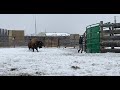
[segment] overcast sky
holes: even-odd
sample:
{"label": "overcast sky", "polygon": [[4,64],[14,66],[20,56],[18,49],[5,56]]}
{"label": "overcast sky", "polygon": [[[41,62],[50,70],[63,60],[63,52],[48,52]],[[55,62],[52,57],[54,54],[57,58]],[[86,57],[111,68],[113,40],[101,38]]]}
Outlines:
{"label": "overcast sky", "polygon": [[120,14],[0,14],[0,28],[8,29],[15,30],[13,29],[20,30],[25,30],[25,35],[30,35],[34,33],[35,33],[35,17],[36,15],[37,29],[37,33],[41,32],[45,32],[46,29],[46,32],[66,32],[72,34],[77,34],[75,33],[82,34],[85,32],[86,26],[90,25],[91,24],[99,23],[100,21],[104,21],[105,23],[108,22],[114,22],[114,16],[118,16],[115,18],[117,18],[117,22],[120,22]]}

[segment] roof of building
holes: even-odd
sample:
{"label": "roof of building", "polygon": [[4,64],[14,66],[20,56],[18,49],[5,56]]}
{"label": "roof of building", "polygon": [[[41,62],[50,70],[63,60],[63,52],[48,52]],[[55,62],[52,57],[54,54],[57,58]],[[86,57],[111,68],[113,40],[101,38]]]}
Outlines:
{"label": "roof of building", "polygon": [[46,33],[46,36],[70,36],[70,34],[66,33]]}

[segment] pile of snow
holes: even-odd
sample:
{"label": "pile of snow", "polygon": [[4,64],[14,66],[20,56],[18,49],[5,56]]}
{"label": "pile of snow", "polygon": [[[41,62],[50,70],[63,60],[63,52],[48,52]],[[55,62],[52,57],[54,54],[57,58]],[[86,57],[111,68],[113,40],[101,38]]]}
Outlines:
{"label": "pile of snow", "polygon": [[[111,49],[111,47],[105,47],[105,49]],[[120,49],[120,47],[114,47],[114,49]]]}
{"label": "pile of snow", "polygon": [[0,75],[3,76],[30,76],[28,75],[33,76],[111,76],[120,75],[120,53],[78,53],[76,48],[43,48],[39,49],[39,52],[32,52],[32,49],[30,52],[27,47],[26,49],[25,47],[23,48],[0,48]]}

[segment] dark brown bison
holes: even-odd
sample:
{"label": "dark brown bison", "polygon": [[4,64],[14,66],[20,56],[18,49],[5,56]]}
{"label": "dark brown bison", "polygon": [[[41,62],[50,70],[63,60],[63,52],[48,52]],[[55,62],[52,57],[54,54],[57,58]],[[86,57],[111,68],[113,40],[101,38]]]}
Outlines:
{"label": "dark brown bison", "polygon": [[39,39],[34,38],[32,39],[28,42],[28,46],[29,50],[32,49],[33,49],[33,53],[35,48],[36,49],[38,53],[38,47],[41,48],[42,48],[43,44],[44,46],[43,42],[38,40]]}

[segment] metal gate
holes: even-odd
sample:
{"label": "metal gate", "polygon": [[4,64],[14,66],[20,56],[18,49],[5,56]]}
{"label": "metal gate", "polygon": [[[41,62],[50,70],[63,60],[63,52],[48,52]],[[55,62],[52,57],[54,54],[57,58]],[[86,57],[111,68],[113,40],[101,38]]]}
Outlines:
{"label": "metal gate", "polygon": [[86,26],[86,38],[87,36],[86,41],[87,39],[86,44],[87,48],[86,46],[86,52],[89,53],[99,53],[100,51],[100,35],[99,30],[100,32],[100,28],[99,24],[91,24],[93,25],[89,25],[87,28]]}

